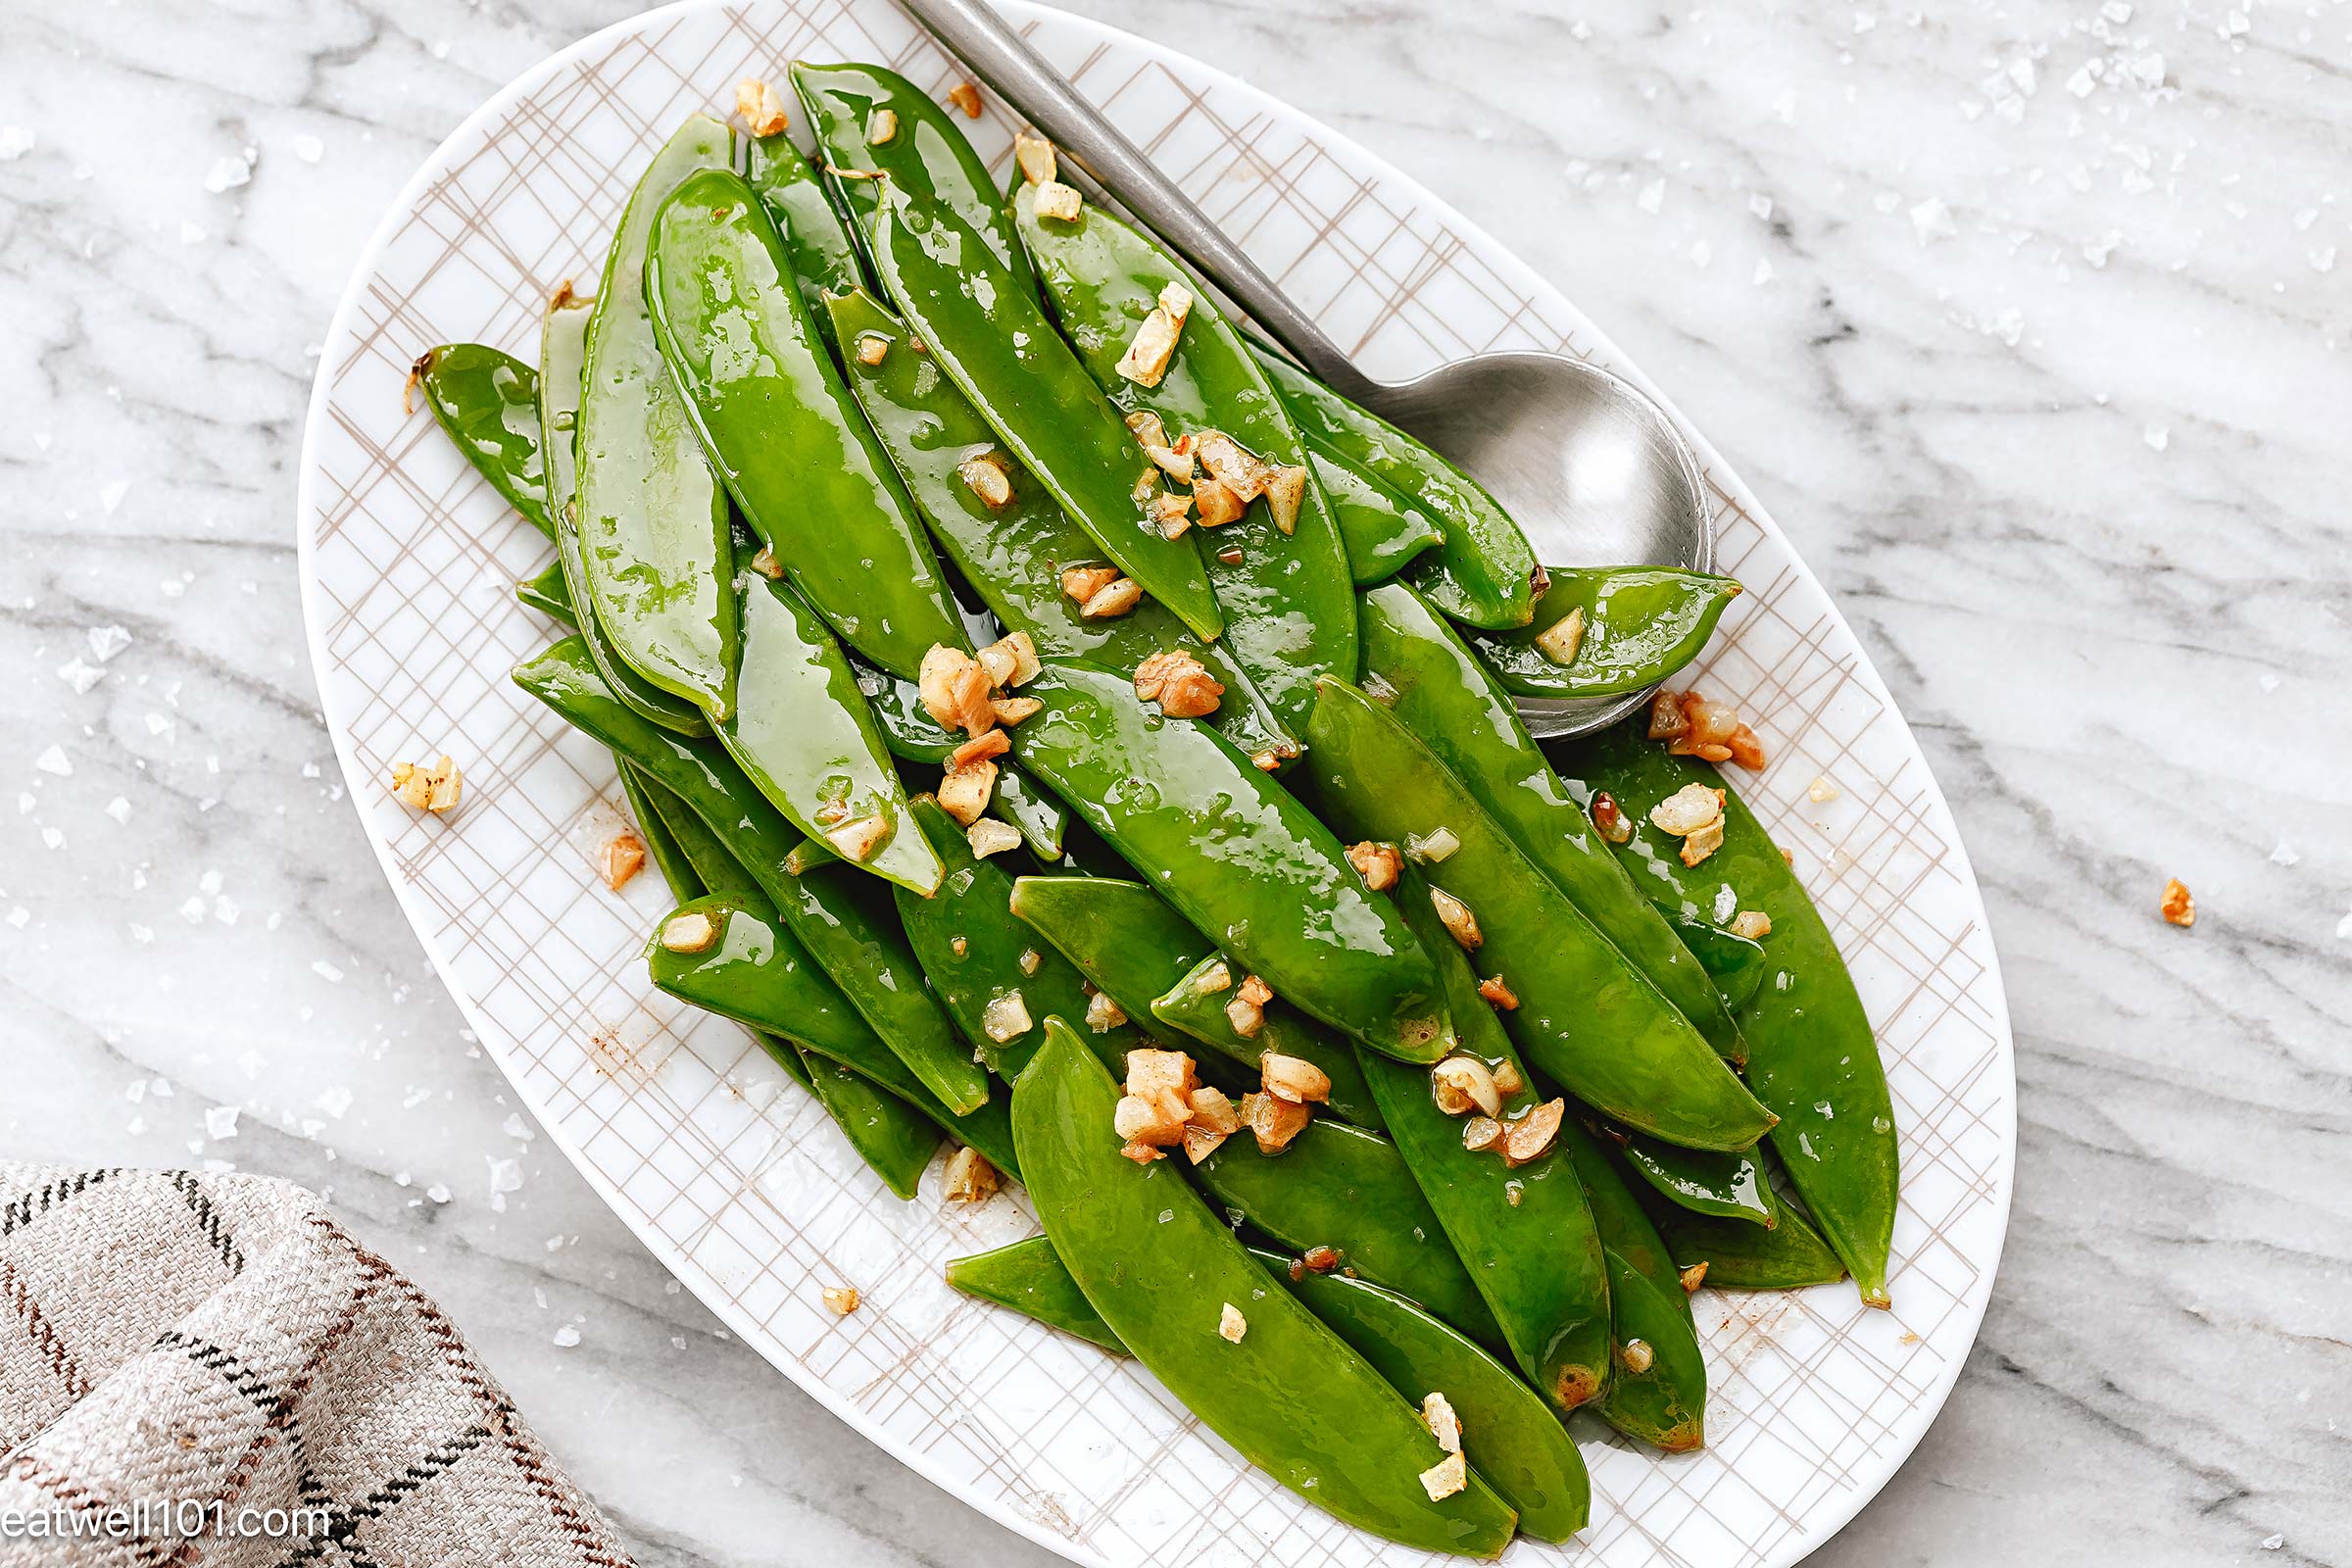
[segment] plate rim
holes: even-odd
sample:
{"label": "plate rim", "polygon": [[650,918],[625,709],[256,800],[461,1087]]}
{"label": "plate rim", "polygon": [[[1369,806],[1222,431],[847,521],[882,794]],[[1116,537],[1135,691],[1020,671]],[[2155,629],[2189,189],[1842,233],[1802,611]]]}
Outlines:
{"label": "plate rim", "polygon": [[[1316,141],[1363,160],[1521,286],[1565,302],[1592,329],[1584,355],[1651,396],[1692,444],[1703,471],[1785,548],[1788,565],[1817,595],[1833,624],[1855,652],[1853,672],[1898,722],[1919,765],[1925,792],[1946,823],[1976,922],[1994,951],[1972,987],[1984,987],[1993,1051],[2006,1082],[1997,1116],[1995,1229],[1973,1298],[1963,1303],[1969,1339],[1911,1407],[1914,1419],[1870,1470],[1805,1515],[1805,1532],[1763,1559],[1763,1568],[1790,1568],[1834,1538],[1900,1472],[1940,1414],[1980,1335],[2009,1236],[2018,1148],[2015,1042],[1999,955],[1964,833],[1911,725],[1834,595],[1713,443],[1566,293],[1440,195],[1350,135],[1228,71],[1125,28],[1031,0],[991,0],[1017,24],[1044,19],[1144,53],[1163,67],[1200,74],[1219,87],[1244,92]],[[458,982],[448,958],[428,937],[422,894],[404,885],[387,836],[362,802],[366,786],[348,720],[337,712],[317,569],[319,454],[342,347],[354,338],[353,316],[387,248],[431,181],[447,171],[454,151],[580,56],[691,12],[724,9],[743,0],[670,0],[584,35],[514,75],[487,96],[427,154],[392,198],[350,269],[327,327],[303,424],[295,508],[298,581],[305,632],[318,702],[354,812],[406,922],[468,1028],[483,1041],[507,1039]],[[922,1452],[901,1445],[843,1394],[766,1348],[767,1334],[742,1307],[701,1285],[709,1272],[665,1239],[629,1219],[616,1184],[585,1157],[581,1145],[496,1050],[490,1058],[566,1160],[642,1247],[760,1357],[870,1444],[952,1498],[1068,1561],[1094,1568],[1117,1568],[1104,1555],[994,1498],[979,1497]]]}

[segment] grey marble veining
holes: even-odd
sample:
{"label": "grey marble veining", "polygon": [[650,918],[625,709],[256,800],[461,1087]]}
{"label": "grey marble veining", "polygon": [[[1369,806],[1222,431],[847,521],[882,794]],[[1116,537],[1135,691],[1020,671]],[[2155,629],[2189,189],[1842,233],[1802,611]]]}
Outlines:
{"label": "grey marble veining", "polygon": [[[1088,0],[1077,8],[1234,67],[1430,181],[1580,302],[1720,444],[1835,592],[1921,734],[1984,882],[2018,1033],[2023,1136],[2010,1245],[1977,1353],[1919,1454],[1819,1562],[2352,1563],[2352,800],[2339,755],[2352,708],[2352,8],[2338,0],[2015,0],[1924,8],[1843,5]],[[442,1299],[549,1442],[657,1565],[1041,1563],[1049,1559],[871,1449],[714,1327],[533,1132],[426,967],[341,796],[306,662],[290,531],[300,419],[331,304],[384,204],[436,141],[508,76],[628,8],[605,4],[13,0],[0,8],[0,1152],[84,1161],[230,1161],[325,1190],[360,1234]],[[2193,934],[2156,920],[2157,890],[2177,874],[2198,895]]]}

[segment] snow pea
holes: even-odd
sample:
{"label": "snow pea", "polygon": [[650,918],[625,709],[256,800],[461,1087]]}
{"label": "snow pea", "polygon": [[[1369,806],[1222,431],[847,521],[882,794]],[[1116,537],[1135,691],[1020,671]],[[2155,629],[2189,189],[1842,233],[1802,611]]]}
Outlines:
{"label": "snow pea", "polygon": [[[1030,265],[1016,238],[987,166],[941,104],[899,74],[875,65],[794,63],[791,75],[827,170],[828,188],[852,232],[862,242],[871,232],[884,180],[854,177],[859,173],[883,174],[892,187],[939,202],[983,238],[1026,298],[1038,292]],[[881,143],[871,140],[878,111],[895,116],[895,133]]]}
{"label": "snow pea", "polygon": [[1539,568],[1532,549],[1509,514],[1475,480],[1421,442],[1329,390],[1274,352],[1251,345],[1302,432],[1321,447],[1436,513],[1443,521],[1444,540],[1414,566],[1414,576],[1434,603],[1450,617],[1481,628],[1501,629],[1529,624],[1534,612],[1534,584]]}
{"label": "snow pea", "polygon": [[1542,1071],[1621,1122],[1690,1147],[1732,1150],[1751,1146],[1773,1120],[1692,1026],[1536,866],[1403,723],[1357,688],[1327,678],[1310,728],[1310,748],[1324,749],[1314,768],[1326,813],[1356,838],[1410,844],[1448,830],[1455,843],[1442,859],[1426,858],[1422,869],[1432,883],[1467,905],[1484,935],[1477,965],[1503,978],[1520,1003],[1501,1016],[1514,1040]]}
{"label": "snow pea", "polygon": [[480,475],[534,528],[554,539],[539,434],[538,374],[534,368],[494,348],[471,342],[430,348],[415,362],[413,375],[438,424]]}
{"label": "snow pea", "polygon": [[1635,1174],[1671,1200],[1697,1213],[1768,1227],[1777,1222],[1776,1210],[1755,1149],[1731,1152],[1689,1150],[1640,1135],[1629,1135],[1623,1147],[1625,1162]]}
{"label": "snow pea", "polygon": [[[1111,1121],[1120,1087],[1057,1018],[1012,1095],[1014,1135],[1033,1199],[1053,1245],[1106,1326],[1189,1410],[1252,1463],[1343,1521],[1403,1545],[1474,1556],[1496,1556],[1509,1542],[1515,1515],[1475,1473],[1462,1491],[1433,1503],[1417,1478],[1443,1457],[1426,1425],[1372,1368],[1271,1278],[1186,1183],[1174,1160],[1138,1165],[1122,1157]],[[1219,1333],[1223,1307],[1241,1311],[1247,1325],[1237,1342]]]}
{"label": "snow pea", "polygon": [[645,294],[645,261],[659,210],[670,191],[695,171],[727,169],[732,159],[731,132],[718,122],[697,114],[660,150],[630,197],[609,256],[587,328],[585,384],[578,418],[578,525],[588,586],[593,612],[620,661],[652,684],[721,716],[732,710],[738,639],[736,597],[729,589],[733,549],[726,495],[705,457],[686,405],[664,365]]}
{"label": "snow pea", "polygon": [[[910,1200],[939,1144],[942,1132],[957,1120],[934,1100],[930,1111],[888,1090],[872,1078],[785,1036],[753,1029],[754,1037],[777,1063],[815,1098],[857,1152],[896,1196]],[[621,763],[621,775],[653,856],[681,905],[711,891],[741,890],[750,897],[755,884],[739,863],[683,802],[644,776],[631,764]],[[911,1080],[877,1039],[870,1059],[886,1061]],[[1008,1152],[1009,1136],[997,1141]]]}
{"label": "snow pea", "polygon": [[1575,1444],[1553,1412],[1512,1370],[1468,1338],[1393,1291],[1340,1273],[1290,1272],[1284,1259],[1259,1256],[1323,1323],[1358,1351],[1407,1402],[1418,1406],[1430,1393],[1442,1393],[1460,1418],[1463,1451],[1478,1473],[1519,1513],[1518,1532],[1545,1542],[1565,1542],[1590,1522],[1590,1478]]}
{"label": "snow pea", "polygon": [[[1564,1412],[1599,1393],[1609,1365],[1608,1295],[1600,1243],[1581,1186],[1565,1155],[1554,1151],[1514,1170],[1493,1152],[1473,1152],[1463,1146],[1463,1120],[1437,1107],[1427,1070],[1365,1055],[1363,1064],[1398,1152],[1459,1257],[1477,1262],[1470,1275],[1497,1322],[1514,1360],[1538,1392]],[[1522,1081],[1522,1089],[1504,1099],[1505,1111],[1521,1111],[1543,1100],[1491,1006],[1476,994],[1476,975],[1438,920],[1425,883],[1409,865],[1400,882],[1397,901],[1433,952],[1446,978],[1461,1050],[1496,1068],[1507,1063]]]}
{"label": "snow pea", "polygon": [[689,176],[662,206],[646,259],[645,288],[662,348],[705,449],[744,517],[812,606],[870,663],[911,680],[932,645],[966,646],[938,564],[898,474],[865,424],[818,332],[773,224],[742,177],[718,169]]}
{"label": "snow pea", "polygon": [[1327,1110],[1353,1125],[1378,1130],[1384,1123],[1352,1045],[1276,998],[1264,1005],[1262,1020],[1254,1036],[1240,1035],[1225,1010],[1248,969],[1212,948],[1150,1004],[1152,1017],[1254,1072],[1267,1052],[1300,1058],[1315,1064],[1331,1080]]}
{"label": "snow pea", "polygon": [[787,134],[750,138],[744,179],[758,195],[783,243],[799,291],[815,329],[839,358],[838,344],[824,304],[828,294],[863,287],[864,275],[858,252],[814,171]]}
{"label": "snow pea", "polygon": [[[1148,598],[1123,616],[1086,620],[1059,584],[1063,567],[1101,562],[1101,550],[1041,484],[1000,447],[994,427],[925,354],[915,352],[904,321],[861,291],[828,298],[827,309],[839,340],[856,343],[872,337],[885,345],[881,361],[869,366],[851,355],[845,368],[849,383],[941,548],[1005,629],[1028,631],[1043,658],[1078,658],[1130,674],[1144,659],[1164,651],[1191,652],[1227,688],[1210,722],[1249,755],[1295,756],[1298,742],[1282,727],[1250,678],[1221,643],[1202,643],[1162,605]],[[959,466],[980,451],[991,451],[1005,470],[1012,499],[993,511],[967,485]]]}
{"label": "snow pea", "polygon": [[[1563,1121],[1559,1142],[1586,1191],[1607,1260],[1613,1352],[1609,1384],[1593,1409],[1616,1430],[1673,1452],[1703,1446],[1705,1370],[1687,1292],[1662,1242],[1603,1143],[1573,1113]],[[1636,1341],[1647,1353],[1646,1364],[1628,1352]]]}
{"label": "snow pea", "polygon": [[798,876],[785,863],[802,837],[755,787],[717,744],[661,732],[618,704],[601,682],[577,637],[561,642],[514,668],[515,683],[680,797],[723,841],[777,907],[796,939],[911,1071],[956,1115],[976,1110],[987,1101],[987,1078],[958,1045],[953,1026],[925,986],[892,909],[876,906],[857,883],[880,890],[879,881],[841,865],[821,865]]}
{"label": "snow pea", "polygon": [[945,1282],[962,1294],[1000,1305],[1082,1339],[1124,1358],[1130,1352],[1085,1297],[1047,1237],[1040,1235],[978,1254],[949,1260],[945,1267]]}
{"label": "snow pea", "polygon": [[1257,974],[1287,1003],[1376,1050],[1410,1060],[1429,1061],[1444,1054],[1450,1030],[1434,964],[1391,904],[1370,894],[1327,827],[1217,733],[1191,720],[1166,718],[1137,699],[1128,679],[1074,663],[1051,664],[1023,689],[1045,705],[1012,733],[1013,754],[1148,880],[1180,914]]}
{"label": "snow pea", "polygon": [[1427,510],[1310,438],[1305,444],[1314,472],[1331,506],[1346,550],[1352,581],[1359,588],[1379,583],[1395,575],[1425,551],[1444,542],[1444,525]]}
{"label": "snow pea", "polygon": [[1326,1246],[1340,1252],[1340,1267],[1397,1291],[1486,1346],[1503,1346],[1506,1339],[1395,1146],[1383,1136],[1318,1117],[1279,1154],[1265,1154],[1246,1132],[1229,1138],[1192,1169],[1197,1180],[1212,1198],[1287,1247],[1301,1251]]}
{"label": "snow pea", "polygon": [[1723,1055],[1737,1062],[1744,1054],[1737,1024],[1704,967],[1683,945],[1661,912],[1640,893],[1522,725],[1512,703],[1442,615],[1409,585],[1396,581],[1363,595],[1364,682],[1382,697],[1400,723],[1421,739],[1524,855],[1572,902],[1595,930]]}
{"label": "snow pea", "polygon": [[1159,490],[1157,471],[1143,455],[1132,433],[1045,316],[1033,292],[1009,271],[979,235],[946,208],[894,189],[877,210],[873,240],[877,274],[896,307],[940,368],[987,418],[1010,453],[1123,571],[1204,642],[1216,639],[1224,624],[1193,537],[1165,538],[1149,519],[1149,503]]}
{"label": "snow pea", "polygon": [[[1740,908],[1761,910],[1772,924],[1762,944],[1773,972],[1740,1015],[1749,1051],[1748,1077],[1758,1100],[1780,1118],[1771,1138],[1807,1207],[1855,1281],[1866,1305],[1886,1306],[1886,1275],[1899,1182],[1898,1150],[1886,1075],[1867,1014],[1828,928],[1781,852],[1714,767],[1643,739],[1639,723],[1615,726],[1552,752],[1556,765],[1583,801],[1594,790],[1608,790],[1634,827],[1633,837],[1616,851],[1640,886],[1693,918],[1714,906],[1719,890],[1730,888]],[[1682,865],[1676,842],[1647,821],[1654,805],[1690,782],[1725,790],[1723,844],[1695,868]]]}
{"label": "snow pea", "polygon": [[[912,804],[913,819],[943,862],[947,872],[936,895],[925,899],[903,887],[893,892],[909,943],[930,983],[983,1062],[1007,1083],[1017,1078],[1041,1043],[1043,1019],[1055,1013],[1068,1018],[1087,1045],[1123,1078],[1126,1052],[1145,1042],[1139,1031],[1126,1023],[1099,1031],[1083,1021],[1090,1001],[1080,972],[1010,911],[1013,879],[992,859],[974,858],[962,828],[929,796],[917,796]],[[1000,1041],[990,1034],[985,1016],[992,1000],[1016,996],[1031,1023],[1011,1038]]]}
{"label": "snow pea", "polygon": [[516,582],[514,590],[516,601],[576,630],[577,619],[559,559],[532,576]]}
{"label": "snow pea", "polygon": [[[1307,467],[1308,453],[1283,404],[1208,290],[1197,284],[1160,241],[1091,203],[1071,221],[1038,218],[1035,186],[1023,180],[1013,199],[1014,218],[1064,337],[1102,392],[1123,416],[1148,412],[1160,416],[1170,437],[1222,432],[1267,465]],[[1289,532],[1274,524],[1270,498],[1249,502],[1244,517],[1202,540],[1211,585],[1226,621],[1226,643],[1293,734],[1302,729],[1318,672],[1355,668],[1357,633],[1348,561],[1328,502],[1311,469]],[[1142,386],[1117,370],[1137,328],[1171,283],[1194,295],[1173,358],[1155,386]]]}
{"label": "snow pea", "polygon": [[[1655,566],[1547,567],[1548,586],[1538,598],[1530,624],[1519,629],[1471,633],[1470,640],[1503,688],[1514,696],[1561,699],[1596,698],[1642,690],[1665,679],[1696,659],[1740,585],[1729,577]],[[1539,647],[1537,640],[1573,612],[1582,613],[1582,634],[1572,661],[1563,665]]]}
{"label": "snow pea", "polygon": [[1843,1264],[1805,1215],[1774,1194],[1769,1199],[1777,1218],[1771,1228],[1698,1214],[1648,1192],[1642,1199],[1674,1262],[1682,1267],[1705,1264],[1705,1284],[1726,1289],[1789,1289],[1835,1283],[1847,1277]]}
{"label": "snow pea", "polygon": [[[1519,1511],[1519,1533],[1541,1540],[1565,1541],[1589,1522],[1591,1479],[1564,1426],[1515,1374],[1477,1344],[1393,1291],[1359,1279],[1297,1268],[1282,1254],[1250,1247],[1251,1256],[1323,1323],[1365,1359],[1399,1396],[1416,1406],[1432,1392],[1442,1393],[1460,1419],[1464,1454],[1501,1497]],[[1082,1295],[1047,1237],[1039,1236],[946,1265],[950,1285],[1124,1355],[1126,1348]]]}
{"label": "snow pea", "polygon": [[1068,820],[1067,808],[1022,770],[1001,759],[993,798],[993,808],[1020,832],[1027,847],[1043,861],[1050,862],[1061,857]]}
{"label": "snow pea", "polygon": [[943,868],[921,833],[910,830],[906,798],[871,711],[826,625],[790,585],[748,570],[741,574],[743,643],[737,710],[713,724],[717,738],[763,795],[813,839],[842,824],[880,817],[887,837],[856,866],[926,897],[938,887]]}
{"label": "snow pea", "polygon": [[647,681],[615,654],[596,614],[579,524],[576,438],[582,399],[587,335],[594,303],[570,295],[560,291],[544,316],[539,380],[542,446],[549,505],[556,526],[557,560],[572,620],[607,687],[616,699],[648,721],[681,734],[708,734],[708,719],[693,703]]}
{"label": "snow pea", "polygon": [[1660,906],[1677,937],[1706,970],[1726,1007],[1737,1016],[1758,990],[1769,966],[1762,945],[1704,919]]}

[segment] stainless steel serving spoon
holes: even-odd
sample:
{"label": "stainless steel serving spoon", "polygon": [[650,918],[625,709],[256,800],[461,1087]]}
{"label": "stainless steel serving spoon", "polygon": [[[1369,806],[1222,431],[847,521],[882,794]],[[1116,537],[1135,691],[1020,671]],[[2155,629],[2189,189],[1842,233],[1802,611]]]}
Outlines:
{"label": "stainless steel serving spoon", "polygon": [[[1149,227],[1160,235],[1323,383],[1423,440],[1478,478],[1517,519],[1541,561],[1551,564],[1660,564],[1712,570],[1715,541],[1696,458],[1662,411],[1639,390],[1605,370],[1565,356],[1526,351],[1484,353],[1400,383],[1374,381],[1166,176],[983,0],[899,0],[913,18]],[[1571,702],[1520,700],[1518,710],[1532,733],[1544,738],[1580,734],[1609,723],[1647,699],[1640,694]]]}

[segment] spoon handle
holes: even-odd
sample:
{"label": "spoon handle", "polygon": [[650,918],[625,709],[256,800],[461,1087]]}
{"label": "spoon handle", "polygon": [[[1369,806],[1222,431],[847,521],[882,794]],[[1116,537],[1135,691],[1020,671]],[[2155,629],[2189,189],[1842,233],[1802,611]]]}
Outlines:
{"label": "spoon handle", "polygon": [[1066,78],[983,0],[899,0],[905,10],[1142,220],[1177,250],[1326,385],[1359,403],[1377,395],[1377,385],[1355,368],[1347,354]]}

